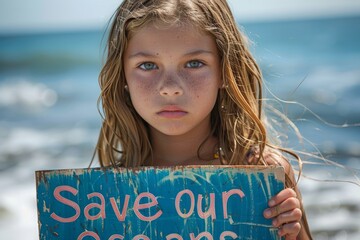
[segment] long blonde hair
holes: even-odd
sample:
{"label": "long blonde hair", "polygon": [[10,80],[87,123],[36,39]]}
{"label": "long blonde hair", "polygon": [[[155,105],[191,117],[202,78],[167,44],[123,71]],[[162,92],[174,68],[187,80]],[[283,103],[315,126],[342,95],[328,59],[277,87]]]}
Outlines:
{"label": "long blonde hair", "polygon": [[[256,146],[260,157],[252,164],[266,165],[270,164],[262,156],[267,146],[280,149],[280,147],[275,147],[269,142],[266,129],[262,103],[262,77],[260,69],[249,51],[246,37],[240,32],[238,27],[226,0],[124,0],[113,16],[107,44],[107,58],[99,77],[101,92],[99,100],[102,106],[103,122],[96,150],[101,167],[110,166],[133,167],[144,165],[146,160],[152,158],[152,150],[147,123],[140,117],[133,107],[128,93],[125,88],[126,82],[123,63],[123,55],[133,33],[150,23],[163,23],[171,25],[190,24],[211,35],[215,40],[219,54],[223,86],[219,91],[216,104],[211,114],[211,134],[218,138],[218,143],[221,150],[221,159],[223,164],[235,164],[239,165],[248,164],[249,150]],[[296,187],[296,183],[286,174],[286,187]],[[308,225],[304,213],[302,224],[310,238]],[[299,159],[294,153],[284,150],[287,152]]]}
{"label": "long blonde hair", "polygon": [[219,52],[222,72],[223,86],[219,91],[217,102],[211,114],[212,133],[218,138],[222,153],[223,164],[246,164],[243,160],[251,146],[258,145],[262,153],[267,141],[265,125],[261,122],[262,108],[262,77],[258,66],[247,48],[247,41],[239,31],[233,16],[227,3],[223,0],[194,1],[190,0],[139,0],[135,1],[124,0],[113,17],[113,23],[110,30],[107,48],[107,58],[99,77],[103,115],[103,123],[97,147],[98,154],[101,166],[109,165],[131,167],[143,165],[145,160],[151,158],[152,151],[149,139],[149,130],[147,125],[134,109],[131,103],[128,93],[125,89],[126,83],[122,59],[129,40],[135,31],[151,22],[158,22],[170,24],[192,24],[213,36]]}

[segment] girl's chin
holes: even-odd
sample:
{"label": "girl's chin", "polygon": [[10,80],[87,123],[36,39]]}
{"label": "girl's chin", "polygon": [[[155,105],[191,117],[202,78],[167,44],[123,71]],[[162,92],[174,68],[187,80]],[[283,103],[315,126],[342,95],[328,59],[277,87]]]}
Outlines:
{"label": "girl's chin", "polygon": [[159,127],[152,127],[152,130],[156,132],[156,134],[161,134],[166,136],[173,137],[185,135],[185,134],[189,132],[179,126],[170,126],[168,127],[163,126]]}

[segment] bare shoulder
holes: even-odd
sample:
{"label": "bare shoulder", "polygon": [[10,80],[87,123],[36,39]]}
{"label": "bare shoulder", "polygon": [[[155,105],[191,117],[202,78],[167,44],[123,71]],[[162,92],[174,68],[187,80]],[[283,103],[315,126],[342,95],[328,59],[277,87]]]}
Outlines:
{"label": "bare shoulder", "polygon": [[264,151],[263,156],[265,163],[270,166],[281,166],[283,167],[286,174],[292,178],[293,178],[294,174],[293,169],[290,163],[287,158],[283,155],[281,151],[270,148],[266,148]]}

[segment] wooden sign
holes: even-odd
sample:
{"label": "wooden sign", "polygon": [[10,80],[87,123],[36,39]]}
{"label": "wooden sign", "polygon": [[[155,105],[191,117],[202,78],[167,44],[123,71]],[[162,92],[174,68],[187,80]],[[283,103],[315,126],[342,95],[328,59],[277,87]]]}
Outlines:
{"label": "wooden sign", "polygon": [[271,220],[263,218],[263,212],[267,207],[268,200],[284,188],[284,172],[282,167],[275,167],[205,166],[191,166],[187,167],[160,168],[148,167],[132,169],[77,169],[46,171],[36,171],[38,219],[40,239],[93,240],[116,240],[120,239],[143,240],[158,239],[173,240],[264,239],[264,240],[281,239],[277,234],[277,229],[271,226]]}

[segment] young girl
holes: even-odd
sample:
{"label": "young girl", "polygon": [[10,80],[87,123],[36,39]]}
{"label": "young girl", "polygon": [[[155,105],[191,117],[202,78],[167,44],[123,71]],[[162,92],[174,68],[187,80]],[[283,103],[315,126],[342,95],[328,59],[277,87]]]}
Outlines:
{"label": "young girl", "polygon": [[269,208],[264,210],[264,218],[273,218],[273,225],[279,228],[278,234],[288,239],[311,239],[310,233],[291,165],[276,149],[282,149],[272,145],[267,134],[262,107],[262,77],[258,66],[251,55],[246,45],[246,39],[239,31],[226,0],[124,0],[116,11],[108,40],[107,59],[100,75],[101,97],[104,119],[97,147],[97,152],[101,166],[127,167],[146,166],[203,165],[281,165],[286,169],[286,188],[269,201]]}

